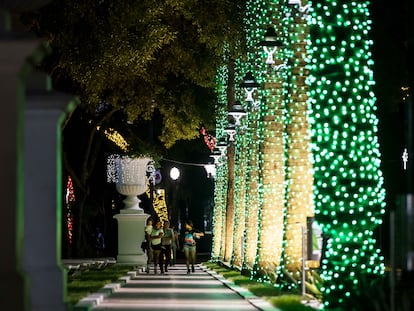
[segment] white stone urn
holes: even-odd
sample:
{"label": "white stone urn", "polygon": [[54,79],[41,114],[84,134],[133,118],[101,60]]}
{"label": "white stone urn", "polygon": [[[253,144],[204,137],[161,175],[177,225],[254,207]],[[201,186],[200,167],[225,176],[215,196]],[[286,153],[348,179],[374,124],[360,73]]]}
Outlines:
{"label": "white stone urn", "polygon": [[152,160],[147,157],[135,158],[121,157],[116,159],[115,158],[116,182],[116,188],[119,193],[126,196],[123,202],[125,206],[121,213],[143,213],[143,209],[138,206],[140,201],[137,196],[145,192],[147,187],[147,179],[146,174],[147,170],[147,166]]}

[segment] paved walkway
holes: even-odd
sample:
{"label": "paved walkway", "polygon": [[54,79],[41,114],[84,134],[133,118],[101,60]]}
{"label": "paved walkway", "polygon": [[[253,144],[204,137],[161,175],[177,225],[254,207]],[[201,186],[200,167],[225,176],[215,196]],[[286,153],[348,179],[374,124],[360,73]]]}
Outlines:
{"label": "paved walkway", "polygon": [[219,275],[201,265],[197,265],[194,273],[187,274],[185,264],[178,264],[169,268],[169,271],[164,274],[148,274],[143,271],[135,271],[125,278],[125,284],[109,284],[99,292],[83,299],[76,305],[75,310],[111,310],[115,311],[138,310],[187,310],[208,311],[215,310],[219,311],[232,310],[240,311],[245,310],[279,310],[274,308],[267,302],[226,280]]}

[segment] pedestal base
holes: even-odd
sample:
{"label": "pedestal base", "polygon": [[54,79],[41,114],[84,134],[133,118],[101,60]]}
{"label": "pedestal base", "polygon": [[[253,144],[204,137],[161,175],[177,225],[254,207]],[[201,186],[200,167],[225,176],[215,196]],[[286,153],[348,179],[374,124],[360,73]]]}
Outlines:
{"label": "pedestal base", "polygon": [[141,248],[141,244],[145,237],[144,230],[147,218],[151,215],[143,213],[132,213],[129,211],[126,213],[121,210],[121,213],[114,216],[118,223],[118,248],[117,263],[119,264],[146,265],[147,257]]}

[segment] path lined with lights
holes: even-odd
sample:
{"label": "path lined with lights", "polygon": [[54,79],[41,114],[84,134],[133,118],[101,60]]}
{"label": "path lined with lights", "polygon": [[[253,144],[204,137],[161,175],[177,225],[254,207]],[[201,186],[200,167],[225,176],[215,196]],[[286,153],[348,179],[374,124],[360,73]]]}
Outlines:
{"label": "path lined with lights", "polygon": [[177,264],[169,269],[164,275],[151,273],[139,272],[136,276],[131,278],[124,286],[117,289],[91,310],[201,310],[241,310],[279,310],[272,307],[266,302],[260,299],[246,291],[237,291],[234,286],[227,283],[217,275],[201,266],[196,266],[195,272],[187,275],[185,264]]}

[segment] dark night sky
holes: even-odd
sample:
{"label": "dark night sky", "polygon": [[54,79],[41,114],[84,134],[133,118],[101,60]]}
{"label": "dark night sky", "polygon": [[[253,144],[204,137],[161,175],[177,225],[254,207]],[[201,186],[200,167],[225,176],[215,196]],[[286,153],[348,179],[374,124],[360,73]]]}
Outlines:
{"label": "dark night sky", "polygon": [[[405,191],[405,183],[407,176],[407,171],[403,171],[401,157],[405,143],[403,123],[404,117],[401,111],[402,96],[401,87],[409,85],[413,90],[413,82],[414,64],[413,60],[414,26],[413,20],[414,12],[413,0],[402,0],[386,1],[378,0],[372,2],[373,36],[374,44],[373,49],[375,87],[374,91],[377,98],[379,125],[379,138],[382,157],[382,170],[384,174],[387,206],[386,213],[383,218],[384,224],[377,228],[379,245],[387,259],[390,252],[388,241],[390,236],[389,229],[390,220],[389,215],[390,210],[397,210],[397,219],[403,208],[397,205],[398,196]],[[401,228],[403,224],[398,224],[397,228]],[[404,235],[403,231],[395,233],[399,234]],[[400,219],[406,219],[405,215]]]}
{"label": "dark night sky", "polygon": [[387,196],[390,206],[394,203],[395,194],[401,192],[402,181],[401,183],[402,169],[401,158],[404,142],[404,135],[402,125],[402,115],[399,110],[402,97],[401,86],[413,85],[413,62],[409,55],[413,53],[413,33],[414,25],[408,15],[414,16],[412,3],[408,5],[408,0],[402,1],[396,1],[372,1],[373,34],[374,44],[373,48],[374,66],[374,75],[376,82],[375,92],[377,97],[381,149],[383,168],[388,196]]}

